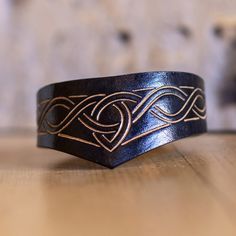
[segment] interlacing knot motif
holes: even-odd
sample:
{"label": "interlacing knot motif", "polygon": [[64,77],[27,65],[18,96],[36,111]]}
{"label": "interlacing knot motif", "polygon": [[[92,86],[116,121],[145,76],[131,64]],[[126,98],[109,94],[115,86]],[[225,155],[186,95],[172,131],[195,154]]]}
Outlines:
{"label": "interlacing knot motif", "polygon": [[[42,101],[38,104],[39,108],[38,119],[38,135],[56,135],[60,137],[73,140],[112,152],[117,148],[156,131],[181,122],[192,122],[206,118],[206,111],[204,94],[203,89],[186,86],[163,86],[158,88],[145,88],[129,91],[120,91],[109,94],[77,95],[55,97],[55,98]],[[148,115],[157,121],[156,126],[132,137],[128,137],[133,127]],[[90,133],[91,138],[87,139],[79,136],[71,136],[69,132],[71,126],[75,128],[75,124],[82,129]],[[179,104],[174,112],[168,104],[173,103]],[[82,131],[77,133],[83,133]]]}

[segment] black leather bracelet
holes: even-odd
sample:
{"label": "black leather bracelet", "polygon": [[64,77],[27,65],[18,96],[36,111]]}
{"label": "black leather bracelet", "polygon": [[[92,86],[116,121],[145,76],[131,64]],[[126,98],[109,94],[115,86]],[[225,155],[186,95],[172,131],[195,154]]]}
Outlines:
{"label": "black leather bracelet", "polygon": [[143,153],[170,142],[193,135],[200,134],[206,132],[206,113],[204,89],[204,83],[202,79],[196,75],[190,73],[180,72],[146,72],[133,74],[100,78],[86,79],[57,83],[46,86],[39,90],[37,97],[38,108],[37,112],[38,126],[38,146],[51,148],[71,154],[103,165],[112,168]]}

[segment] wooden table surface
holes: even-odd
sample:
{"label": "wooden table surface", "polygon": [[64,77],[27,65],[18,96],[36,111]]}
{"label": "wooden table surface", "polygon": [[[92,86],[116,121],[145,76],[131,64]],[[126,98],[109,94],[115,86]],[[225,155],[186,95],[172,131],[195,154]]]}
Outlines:
{"label": "wooden table surface", "polygon": [[221,236],[236,235],[236,134],[210,134],[182,140],[157,149],[112,170],[100,166],[56,151],[36,148],[33,135],[1,135],[0,140],[0,236],[58,236],[62,235],[75,236],[84,236],[88,235],[105,236],[127,235],[137,236],[142,235],[195,236]]}

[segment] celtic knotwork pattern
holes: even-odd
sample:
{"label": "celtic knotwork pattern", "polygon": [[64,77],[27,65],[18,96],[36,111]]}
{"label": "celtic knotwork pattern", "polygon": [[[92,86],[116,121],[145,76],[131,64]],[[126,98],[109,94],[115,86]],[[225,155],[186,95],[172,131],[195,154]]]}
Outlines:
{"label": "celtic knotwork pattern", "polygon": [[[185,122],[194,121],[206,118],[206,109],[203,89],[186,86],[174,87],[176,86],[164,86],[157,88],[147,88],[130,91],[121,91],[110,94],[80,95],[76,95],[65,97],[57,97],[43,101],[38,104],[39,109],[38,120],[38,135],[56,135],[64,138],[73,140],[107,150],[111,152],[117,148],[156,131],[180,122]],[[127,138],[131,128],[148,113],[159,122],[157,126],[128,139]],[[71,124],[76,121],[92,134],[90,140],[80,137],[71,136],[65,132]],[[163,99],[172,99],[179,104],[179,108],[174,112],[161,104],[168,104],[168,102],[162,103]],[[56,118],[56,109],[63,109],[63,117],[59,120],[50,120],[50,116]]]}

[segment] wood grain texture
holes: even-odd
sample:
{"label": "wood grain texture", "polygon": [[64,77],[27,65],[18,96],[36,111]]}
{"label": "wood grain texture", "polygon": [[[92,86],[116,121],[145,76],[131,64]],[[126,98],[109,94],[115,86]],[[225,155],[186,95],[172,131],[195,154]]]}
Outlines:
{"label": "wood grain texture", "polygon": [[95,235],[108,236],[133,235],[174,235],[209,236],[236,235],[236,135],[207,135],[186,139],[154,150],[113,170],[107,169],[86,161],[55,151],[35,148],[35,139],[30,135],[5,136],[0,136],[0,235],[9,236],[26,236]]}

